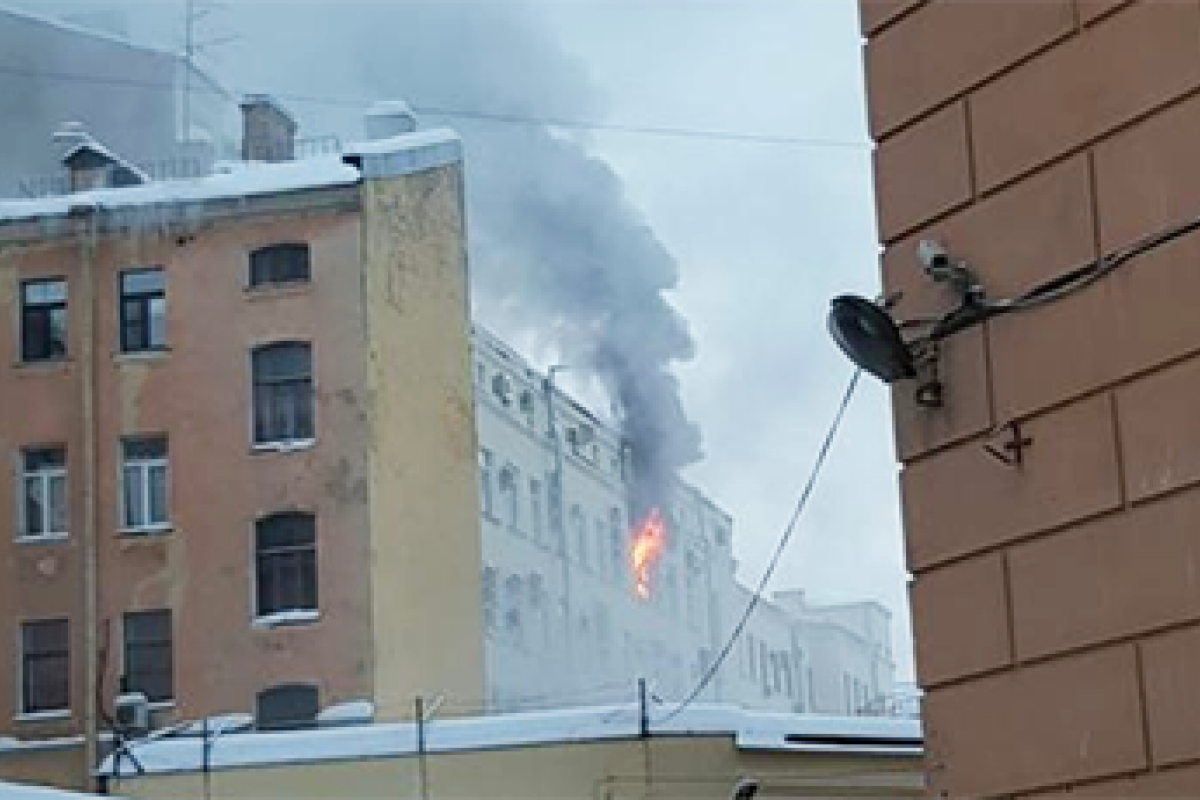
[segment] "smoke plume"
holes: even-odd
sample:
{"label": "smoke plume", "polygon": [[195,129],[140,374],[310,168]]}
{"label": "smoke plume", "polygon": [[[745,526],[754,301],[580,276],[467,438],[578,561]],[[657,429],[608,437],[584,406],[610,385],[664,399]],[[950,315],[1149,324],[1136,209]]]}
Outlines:
{"label": "smoke plume", "polygon": [[[540,124],[509,124],[426,114],[426,122],[450,124],[462,133],[467,147],[473,293],[478,318],[506,338],[533,333],[576,370],[588,369],[601,379],[616,402],[632,451],[636,478],[635,511],[662,499],[679,470],[701,458],[699,431],[686,416],[672,366],[692,358],[695,350],[686,323],[664,296],[679,280],[678,264],[627,198],[620,179],[608,164],[590,155],[580,135]],[[297,28],[316,34],[324,63],[340,65],[353,71],[323,82],[322,92],[407,100],[418,108],[453,109],[509,118],[602,119],[603,103],[581,67],[559,47],[534,6],[492,1],[487,3],[351,2],[305,6]],[[285,82],[291,69],[303,73],[311,51],[297,42],[271,58],[282,70],[262,81],[269,86]],[[304,118],[320,118],[322,109],[303,107]]]}

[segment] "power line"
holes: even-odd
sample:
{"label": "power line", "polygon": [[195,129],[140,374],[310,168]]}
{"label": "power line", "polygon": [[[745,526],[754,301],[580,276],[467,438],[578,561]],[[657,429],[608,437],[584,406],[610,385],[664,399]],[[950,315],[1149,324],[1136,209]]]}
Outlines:
{"label": "power line", "polygon": [[[411,106],[416,113],[445,118],[520,126],[548,127],[657,137],[694,139],[775,146],[859,150],[870,150],[870,142],[847,139],[795,136],[671,126],[649,126],[505,113],[477,111],[416,104]],[[173,84],[142,79],[112,76],[100,76],[54,70],[31,69],[0,64],[0,73],[16,77],[35,78],[85,84],[118,86],[153,91],[173,92],[177,89]],[[290,93],[273,93],[277,99],[298,103],[363,109],[376,102],[378,98],[352,98]],[[193,87],[195,93],[224,94],[211,87]]]}
{"label": "power line", "polygon": [[707,687],[731,652],[763,597],[766,588],[777,567],[782,555],[794,532],[796,525],[810,498],[862,374],[860,369],[855,371],[848,384],[839,406],[818,452],[811,472],[803,488],[790,519],[782,534],[769,563],[751,599],[726,643],[696,686],[677,707],[654,723],[661,724],[671,721],[692,704]]}

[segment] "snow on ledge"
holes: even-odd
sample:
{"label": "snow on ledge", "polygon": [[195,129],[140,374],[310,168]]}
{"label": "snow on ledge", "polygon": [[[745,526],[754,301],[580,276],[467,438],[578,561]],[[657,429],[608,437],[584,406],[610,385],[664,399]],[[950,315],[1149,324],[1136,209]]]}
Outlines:
{"label": "snow on ledge", "polygon": [[345,702],[328,707],[319,712],[316,718],[318,725],[370,724],[374,720],[375,710],[375,704],[368,700],[358,700]]}
{"label": "snow on ledge", "polygon": [[98,795],[82,794],[44,787],[0,781],[0,797],[4,800],[78,800],[82,798],[94,798]]}
{"label": "snow on ledge", "polygon": [[252,627],[266,629],[311,623],[319,620],[319,611],[312,609],[298,609],[282,611],[255,617],[252,622]]}
{"label": "snow on ledge", "polygon": [[292,162],[265,164],[242,164],[228,172],[195,179],[155,182],[136,187],[99,189],[31,200],[0,200],[0,223],[41,218],[66,216],[74,209],[115,210],[151,206],[191,203],[265,195],[310,189],[356,185],[361,179],[360,171],[342,162],[338,156],[324,156]]}
{"label": "snow on ledge", "polygon": [[[734,706],[696,704],[666,723],[651,722],[651,735],[732,736],[740,749],[830,753],[868,753],[919,757],[923,751],[920,721],[912,719],[822,716],[748,711]],[[437,753],[638,738],[639,716],[637,705],[628,704],[462,718],[430,720],[425,729],[427,751]],[[210,766],[216,769],[407,756],[417,753],[417,727],[412,722],[331,726],[295,731],[230,733],[213,742],[209,749]],[[193,771],[202,768],[205,748],[197,740],[165,736],[132,744],[133,753],[149,774]],[[121,761],[122,777],[133,777],[133,770],[127,760]],[[102,765],[100,774],[112,774],[112,758]]]}

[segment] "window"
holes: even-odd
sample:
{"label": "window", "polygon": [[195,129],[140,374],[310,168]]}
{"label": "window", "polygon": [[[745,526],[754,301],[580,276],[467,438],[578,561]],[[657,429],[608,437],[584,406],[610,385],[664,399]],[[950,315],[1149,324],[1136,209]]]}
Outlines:
{"label": "window", "polygon": [[520,499],[519,492],[520,474],[518,469],[510,463],[502,469],[499,475],[499,491],[506,496],[506,502],[507,522],[510,529],[514,531],[519,531],[521,526],[520,513]]}
{"label": "window", "polygon": [[606,527],[604,520],[600,518],[596,518],[594,522],[594,536],[595,560],[597,571],[602,575],[607,572],[611,572],[615,565],[610,566],[608,557],[609,553],[607,544]]}
{"label": "window", "polygon": [[260,520],[257,524],[256,537],[257,617],[291,611],[316,611],[318,598],[315,518],[309,514],[292,512],[279,514]]}
{"label": "window", "polygon": [[63,619],[28,622],[21,624],[21,637],[20,714],[35,714],[66,711],[70,708],[69,671],[68,621]]}
{"label": "window", "polygon": [[129,531],[148,531],[161,530],[169,526],[168,503],[168,449],[166,436],[147,436],[123,439],[122,444],[123,457],[122,476],[122,527]]}
{"label": "window", "polygon": [[278,284],[309,282],[310,278],[311,251],[307,244],[276,244],[255,250],[250,255],[250,287]]}
{"label": "window", "polygon": [[284,684],[261,691],[256,698],[256,727],[261,730],[291,730],[315,727],[319,704],[317,687],[309,684]]}
{"label": "window", "polygon": [[539,542],[543,539],[544,531],[543,526],[542,489],[542,485],[539,480],[530,478],[529,483],[531,520],[534,537]]}
{"label": "window", "polygon": [[524,631],[522,610],[525,603],[524,583],[521,577],[517,575],[511,575],[506,579],[505,590],[506,608],[505,625],[508,636],[514,643],[520,645],[524,643]]}
{"label": "window", "polygon": [[314,436],[312,367],[310,346],[306,343],[292,342],[269,345],[256,349],[253,354],[254,432],[256,443],[271,443],[308,440]]}
{"label": "window", "polygon": [[22,346],[22,360],[26,362],[48,361],[65,358],[67,354],[67,285],[64,279],[26,281],[22,285],[22,313],[21,324]]}
{"label": "window", "polygon": [[66,536],[68,529],[68,505],[66,459],[66,450],[61,447],[26,449],[22,455],[23,464],[20,530],[23,538],[50,538]]}
{"label": "window", "polygon": [[123,271],[120,276],[121,310],[121,348],[123,352],[139,352],[165,349],[166,345],[166,304],[164,271],[160,268]]}
{"label": "window", "polygon": [[124,642],[124,687],[126,691],[143,693],[149,701],[159,703],[172,701],[173,697],[173,658],[172,613],[169,609],[126,613],[123,622]]}
{"label": "window", "polygon": [[545,584],[541,575],[533,572],[528,579],[528,585],[529,603],[532,616],[539,628],[543,647],[550,644],[550,631]]}
{"label": "window", "polygon": [[487,566],[482,571],[482,595],[483,613],[485,628],[489,630],[494,629],[496,617],[497,593],[497,572],[495,567]]}
{"label": "window", "polygon": [[625,558],[624,535],[621,512],[617,507],[611,507],[608,512],[609,520],[609,540],[610,558],[613,564],[613,577],[615,582],[620,583],[624,572]]}
{"label": "window", "polygon": [[494,458],[490,450],[482,447],[479,452],[480,486],[482,511],[484,516],[490,519],[495,519],[492,483],[492,477]]}

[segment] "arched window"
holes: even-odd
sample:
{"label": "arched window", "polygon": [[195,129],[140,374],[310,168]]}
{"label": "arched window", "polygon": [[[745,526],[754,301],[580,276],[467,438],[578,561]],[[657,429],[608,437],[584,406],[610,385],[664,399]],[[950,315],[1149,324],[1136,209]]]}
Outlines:
{"label": "arched window", "polygon": [[260,617],[288,612],[301,611],[315,612],[318,607],[318,591],[315,517],[309,513],[287,512],[260,519],[256,525],[255,547],[256,561],[256,614]]}
{"label": "arched window", "polygon": [[279,284],[308,282],[310,278],[311,251],[309,245],[300,243],[282,243],[263,247],[253,251],[250,255],[250,286],[255,287]]}
{"label": "arched window", "polygon": [[315,727],[319,704],[319,696],[317,686],[309,684],[284,684],[268,688],[258,693],[256,699],[256,727],[261,730],[289,730]]}
{"label": "arched window", "polygon": [[307,342],[281,342],[256,348],[252,355],[254,421],[255,443],[278,443],[312,439],[314,435],[314,399],[311,348]]}

